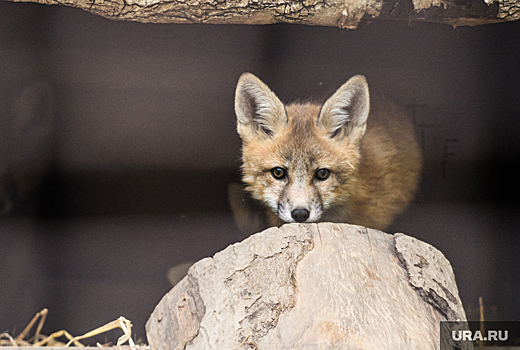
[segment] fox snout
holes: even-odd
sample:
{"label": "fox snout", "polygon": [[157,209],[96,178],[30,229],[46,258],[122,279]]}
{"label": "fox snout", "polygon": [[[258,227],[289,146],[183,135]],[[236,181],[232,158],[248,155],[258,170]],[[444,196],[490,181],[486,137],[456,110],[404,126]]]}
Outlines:
{"label": "fox snout", "polygon": [[318,214],[318,210],[314,210],[311,219],[311,213],[312,209],[304,207],[296,207],[293,209],[287,209],[282,203],[278,207],[278,215],[282,221],[287,222],[296,222],[300,223],[309,222],[316,222],[321,215]]}
{"label": "fox snout", "polygon": [[299,206],[292,209],[287,207],[282,202],[278,206],[278,215],[282,221],[287,222],[296,222],[300,223],[316,221],[320,217],[315,217],[318,215],[313,215],[313,220],[309,220],[310,216],[311,216],[311,212],[308,208]]}
{"label": "fox snout", "polygon": [[302,223],[306,221],[309,217],[310,213],[307,209],[303,208],[304,209],[299,208],[291,211],[291,215],[293,219],[297,222]]}
{"label": "fox snout", "polygon": [[296,222],[300,223],[309,222],[315,222],[319,221],[322,215],[323,207],[321,202],[319,199],[318,190],[313,186],[300,186],[297,184],[289,184],[281,191],[281,195],[278,200],[278,205],[275,211],[280,219],[285,222]]}

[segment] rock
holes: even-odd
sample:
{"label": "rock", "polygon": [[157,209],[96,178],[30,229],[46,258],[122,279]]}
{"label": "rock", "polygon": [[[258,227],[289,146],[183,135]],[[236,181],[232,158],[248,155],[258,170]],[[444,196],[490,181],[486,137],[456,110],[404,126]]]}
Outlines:
{"label": "rock", "polygon": [[363,227],[344,224],[319,223],[315,224],[291,224],[265,230],[194,264],[183,279],[159,302],[146,325],[147,335],[150,346],[155,350],[202,349],[440,349],[439,330],[441,321],[465,321],[465,315],[450,264],[440,252],[427,244],[402,234],[391,235]]}

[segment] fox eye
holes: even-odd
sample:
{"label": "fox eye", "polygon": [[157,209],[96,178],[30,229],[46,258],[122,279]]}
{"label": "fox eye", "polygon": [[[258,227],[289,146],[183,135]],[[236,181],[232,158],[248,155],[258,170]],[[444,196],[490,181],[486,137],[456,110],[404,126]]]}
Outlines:
{"label": "fox eye", "polygon": [[276,167],[272,169],[271,168],[271,173],[274,178],[278,180],[282,180],[283,179],[287,176],[286,174],[286,170],[280,167]]}
{"label": "fox eye", "polygon": [[323,169],[318,169],[315,174],[315,178],[318,180],[323,181],[329,178],[330,174],[330,170],[325,168],[321,168]]}

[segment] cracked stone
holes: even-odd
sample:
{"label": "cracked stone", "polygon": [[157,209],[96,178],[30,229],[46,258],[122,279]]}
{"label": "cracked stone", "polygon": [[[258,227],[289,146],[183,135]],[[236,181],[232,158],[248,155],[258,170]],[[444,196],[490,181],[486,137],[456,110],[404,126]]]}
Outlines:
{"label": "cracked stone", "polygon": [[461,304],[450,264],[439,251],[425,243],[403,234],[392,235],[358,226],[343,224],[320,223],[316,224],[291,224],[261,232],[193,265],[186,276],[159,302],[146,325],[148,341],[154,350],[243,349],[302,349],[316,348],[328,350],[349,348],[364,349],[439,349],[439,324],[445,320],[465,320],[465,314]]}

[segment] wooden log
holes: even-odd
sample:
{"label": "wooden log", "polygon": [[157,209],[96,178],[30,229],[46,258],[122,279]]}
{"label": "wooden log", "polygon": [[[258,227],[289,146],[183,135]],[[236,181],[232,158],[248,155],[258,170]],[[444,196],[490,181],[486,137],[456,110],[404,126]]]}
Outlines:
{"label": "wooden log", "polygon": [[439,331],[441,321],[465,321],[465,315],[450,264],[439,251],[427,244],[402,234],[392,235],[358,226],[343,224],[320,223],[316,224],[292,224],[266,230],[253,236],[193,265],[186,276],[160,301],[146,324],[147,335],[150,346],[155,350],[202,349],[439,349],[440,342]]}
{"label": "wooden log", "polygon": [[10,0],[25,2],[36,2],[49,5],[58,4],[76,7],[111,19],[158,23],[200,23],[223,24],[257,24],[290,23],[356,28],[361,20],[369,21],[378,19],[433,22],[446,23],[456,26],[475,25],[520,19],[520,0],[326,0],[159,0]]}

